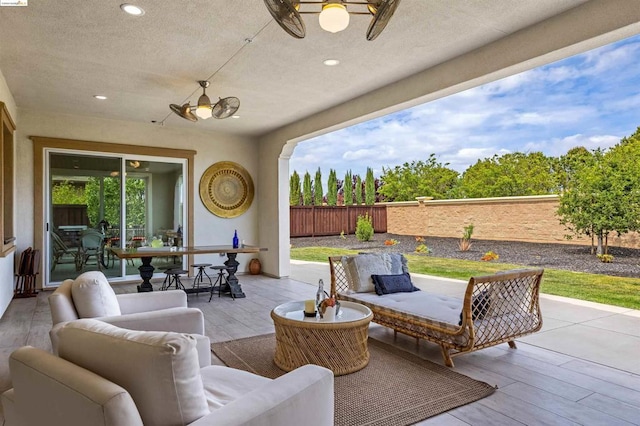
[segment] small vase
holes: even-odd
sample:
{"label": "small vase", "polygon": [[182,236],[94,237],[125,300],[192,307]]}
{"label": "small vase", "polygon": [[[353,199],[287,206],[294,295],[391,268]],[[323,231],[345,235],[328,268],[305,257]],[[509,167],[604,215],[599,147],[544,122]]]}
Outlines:
{"label": "small vase", "polygon": [[328,321],[334,321],[336,317],[336,310],[337,310],[335,306],[328,306],[325,311],[323,315],[323,320]]}
{"label": "small vase", "polygon": [[254,258],[249,263],[249,270],[250,274],[255,275],[256,275],[260,274],[261,270],[261,264],[259,260],[260,259]]}

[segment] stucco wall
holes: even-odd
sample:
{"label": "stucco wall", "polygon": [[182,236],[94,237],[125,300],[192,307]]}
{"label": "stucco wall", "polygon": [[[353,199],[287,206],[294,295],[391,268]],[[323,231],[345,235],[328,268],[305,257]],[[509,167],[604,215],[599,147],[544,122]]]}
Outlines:
{"label": "stucco wall", "polygon": [[[194,161],[194,245],[220,245],[231,244],[234,229],[238,230],[239,236],[249,244],[260,244],[257,225],[258,219],[258,202],[256,198],[247,212],[237,218],[225,219],[211,214],[203,205],[198,195],[198,187],[201,176],[210,165],[219,161],[233,161],[239,163],[250,173],[254,180],[255,191],[259,195],[258,166],[255,142],[252,138],[232,136],[205,131],[195,122],[192,127],[180,128],[162,127],[157,125],[113,120],[21,110],[20,133],[17,142],[17,156],[21,161],[16,173],[16,198],[17,207],[16,218],[19,240],[18,251],[34,243],[34,232],[44,232],[40,229],[34,230],[34,219],[33,144],[28,136],[41,136],[158,147],[189,149],[197,151]],[[195,256],[195,263],[207,262],[220,265],[222,259],[217,254]],[[238,255],[239,271],[244,273],[248,261],[254,256]]]}
{"label": "stucco wall", "polygon": [[[15,252],[5,257],[0,257],[0,318],[5,311],[11,301],[13,296]],[[16,105],[13,97],[8,87],[4,77],[0,70],[0,101],[5,104],[9,113],[18,127],[18,115]],[[14,211],[14,218],[16,217]]]}
{"label": "stucco wall", "polygon": [[[389,233],[404,235],[448,237],[461,238],[464,227],[470,224],[474,225],[473,239],[523,241],[540,243],[591,244],[591,239],[583,237],[567,240],[564,236],[568,233],[555,214],[559,204],[558,196],[534,196],[532,197],[511,197],[484,199],[454,200],[426,200],[421,202],[391,203],[387,204],[387,229]],[[609,238],[609,246],[631,247],[636,248],[640,247],[640,238],[636,232],[621,237],[613,236]]]}

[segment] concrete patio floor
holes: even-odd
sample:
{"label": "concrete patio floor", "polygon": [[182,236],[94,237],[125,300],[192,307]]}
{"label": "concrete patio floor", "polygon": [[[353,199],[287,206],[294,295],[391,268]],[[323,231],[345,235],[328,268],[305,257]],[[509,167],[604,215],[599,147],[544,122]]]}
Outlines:
{"label": "concrete patio floor", "polygon": [[[455,371],[496,386],[496,392],[488,397],[419,422],[420,426],[437,425],[632,425],[640,425],[640,376],[637,371],[640,352],[640,315],[637,311],[549,296],[541,296],[544,325],[542,332],[518,340],[518,350],[513,350],[504,344],[455,357]],[[276,279],[265,276],[240,275],[240,280],[247,298],[234,300],[229,297],[214,297],[210,303],[208,295],[189,295],[189,306],[202,309],[205,320],[205,331],[213,343],[275,332],[269,312],[276,306],[287,301],[309,299],[315,295],[318,278],[324,279],[326,290],[330,286],[328,264],[292,261],[291,277]],[[23,345],[30,345],[47,350],[51,349],[48,333],[51,328],[51,318],[47,298],[51,292],[43,291],[36,298],[14,299],[0,322],[0,392],[12,387],[7,360],[11,352]],[[439,364],[442,360],[439,346],[399,334],[395,337],[392,330],[373,323],[369,329],[370,338],[385,342]],[[459,294],[465,286],[463,282],[413,274],[413,281],[424,290],[434,289],[451,294]],[[117,293],[136,292],[136,283],[113,285]],[[212,356],[213,363],[221,363],[216,357]],[[0,425],[4,419],[0,407]],[[161,280],[153,284],[157,290]]]}
{"label": "concrete patio floor", "polygon": [[[518,339],[531,345],[632,373],[640,376],[640,311],[552,295],[541,294],[540,301],[543,318],[543,329],[538,333]],[[459,297],[463,297],[467,282],[456,280],[412,273],[412,280],[421,290],[440,293]],[[329,291],[330,281],[330,273],[326,263],[308,262],[292,260],[290,278],[317,286],[318,279],[323,278],[325,285],[325,290]]]}

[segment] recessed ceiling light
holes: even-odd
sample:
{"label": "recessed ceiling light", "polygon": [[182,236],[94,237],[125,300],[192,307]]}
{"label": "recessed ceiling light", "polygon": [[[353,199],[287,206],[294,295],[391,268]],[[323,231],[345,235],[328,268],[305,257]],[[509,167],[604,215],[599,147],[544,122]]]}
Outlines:
{"label": "recessed ceiling light", "polygon": [[339,60],[335,59],[328,59],[324,61],[323,60],[324,65],[329,66],[335,66],[339,64],[340,62]]}
{"label": "recessed ceiling light", "polygon": [[231,118],[236,119],[240,118],[240,116],[238,115],[232,115]]}
{"label": "recessed ceiling light", "polygon": [[106,100],[107,98],[106,96],[102,95],[94,95],[94,98],[101,100]]}
{"label": "recessed ceiling light", "polygon": [[137,6],[130,4],[121,4],[120,7],[123,11],[131,15],[137,16],[141,16],[145,13],[143,9]]}

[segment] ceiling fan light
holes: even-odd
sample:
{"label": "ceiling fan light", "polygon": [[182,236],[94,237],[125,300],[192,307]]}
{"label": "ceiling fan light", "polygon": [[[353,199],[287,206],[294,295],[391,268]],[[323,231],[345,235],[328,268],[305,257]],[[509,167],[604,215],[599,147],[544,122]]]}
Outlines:
{"label": "ceiling fan light", "polygon": [[211,103],[209,98],[206,94],[200,95],[195,113],[199,118],[203,119],[207,119],[211,117],[211,112],[212,108]]}
{"label": "ceiling fan light", "polygon": [[346,6],[340,3],[330,3],[323,5],[322,10],[319,16],[319,23],[322,29],[329,32],[334,33],[342,31],[349,25],[349,14],[347,11]]}

